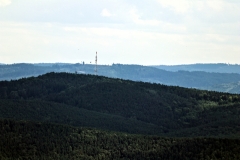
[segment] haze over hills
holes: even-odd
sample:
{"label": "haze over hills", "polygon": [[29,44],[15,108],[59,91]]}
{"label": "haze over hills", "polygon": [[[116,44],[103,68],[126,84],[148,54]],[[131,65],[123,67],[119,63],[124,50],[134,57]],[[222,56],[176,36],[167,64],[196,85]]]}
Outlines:
{"label": "haze over hills", "polygon": [[[101,75],[109,77],[127,79],[137,81],[149,82],[154,83],[159,83],[169,85],[180,86],[190,88],[194,88],[217,91],[233,93],[240,93],[239,86],[240,74],[236,73],[218,73],[204,72],[210,70],[220,71],[221,67],[224,68],[226,72],[236,72],[240,70],[234,69],[233,71],[232,67],[238,68],[240,66],[236,65],[229,66],[225,64],[215,64],[197,65],[191,69],[191,66],[179,66],[179,68],[187,68],[187,71],[180,70],[178,71],[167,71],[162,69],[158,69],[154,67],[145,66],[137,65],[128,65],[115,64],[111,65],[98,65],[98,75]],[[85,64],[78,64],[58,63],[54,64],[50,63],[48,64],[40,63],[38,64],[24,64],[2,65],[0,67],[0,80],[5,80],[18,79],[23,77],[27,77],[36,76],[50,72],[63,72],[85,74],[94,74],[95,65]],[[188,70],[196,70],[198,67],[200,71],[188,71]],[[167,66],[164,67],[167,68]]]}
{"label": "haze over hills", "polygon": [[236,73],[240,74],[240,65],[236,64],[231,64],[219,63],[213,64],[209,63],[211,64],[200,64],[178,65],[154,65],[152,66],[161,69],[163,69],[169,71],[178,71],[182,70],[187,71],[202,71],[206,72],[223,73]]}
{"label": "haze over hills", "polygon": [[229,83],[228,83],[217,85],[210,87],[209,90],[217,90],[221,92],[237,93],[239,93],[240,91],[240,81],[237,82]]}

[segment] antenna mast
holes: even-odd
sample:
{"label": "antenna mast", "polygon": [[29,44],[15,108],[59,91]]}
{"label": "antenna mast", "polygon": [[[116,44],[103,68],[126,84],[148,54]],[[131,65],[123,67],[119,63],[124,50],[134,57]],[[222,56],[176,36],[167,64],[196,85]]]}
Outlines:
{"label": "antenna mast", "polygon": [[95,75],[97,75],[97,53],[96,51],[95,64]]}

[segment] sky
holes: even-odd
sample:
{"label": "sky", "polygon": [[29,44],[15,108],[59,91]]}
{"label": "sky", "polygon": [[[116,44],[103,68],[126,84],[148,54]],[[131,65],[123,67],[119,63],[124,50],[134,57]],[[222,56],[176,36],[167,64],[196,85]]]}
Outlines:
{"label": "sky", "polygon": [[206,63],[221,63],[240,64],[240,0],[127,0],[39,0],[0,0],[0,63],[12,64],[13,63],[53,63],[57,62],[74,63],[81,63],[84,61],[86,64],[95,63],[96,50],[98,53],[98,64],[105,64],[110,65],[114,63],[127,64],[154,65],[170,65],[183,64]]}

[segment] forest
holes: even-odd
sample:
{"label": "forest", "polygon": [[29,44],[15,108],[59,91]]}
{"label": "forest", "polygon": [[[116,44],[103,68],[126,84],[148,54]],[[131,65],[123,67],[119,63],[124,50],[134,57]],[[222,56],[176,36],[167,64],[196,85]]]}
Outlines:
{"label": "forest", "polygon": [[104,131],[87,128],[79,128],[63,125],[45,123],[21,121],[17,122],[12,120],[0,120],[1,133],[0,142],[0,160],[15,159],[27,159],[40,160],[44,159],[53,160],[77,159],[90,160],[105,160],[109,159],[136,160],[146,159],[153,160],[160,159],[175,160],[173,159],[184,160],[188,159],[195,160],[201,160],[224,159],[238,160],[240,156],[239,152],[240,148],[240,139],[204,138],[170,138],[155,136],[135,135],[108,131]]}
{"label": "forest", "polygon": [[123,159],[217,159],[225,157],[232,159],[239,159],[240,117],[240,95],[220,92],[192,89],[175,86],[171,86],[155,83],[139,82],[128,80],[107,77],[73,73],[56,73],[52,72],[40,76],[8,81],[0,81],[0,98],[1,148],[0,152],[1,159]]}

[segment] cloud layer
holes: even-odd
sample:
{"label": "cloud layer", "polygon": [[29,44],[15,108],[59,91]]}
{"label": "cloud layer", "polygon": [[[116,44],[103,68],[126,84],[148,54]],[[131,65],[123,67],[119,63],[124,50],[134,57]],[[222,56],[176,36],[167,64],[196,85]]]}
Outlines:
{"label": "cloud layer", "polygon": [[81,61],[89,62],[94,60],[94,54],[97,49],[99,56],[99,62],[103,64],[119,63],[138,64],[172,64],[195,63],[207,63],[211,62],[216,63],[239,63],[240,55],[240,19],[240,1],[214,0],[198,0],[194,1],[186,0],[175,0],[167,1],[163,0],[145,1],[130,1],[105,0],[101,1],[85,0],[79,1],[71,0],[67,1],[61,0],[57,0],[49,1],[45,0],[39,1],[32,0],[16,1],[0,0],[0,52],[2,63],[33,62],[70,62],[75,63]]}
{"label": "cloud layer", "polygon": [[11,0],[0,0],[0,7],[3,7],[11,4]]}

